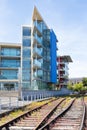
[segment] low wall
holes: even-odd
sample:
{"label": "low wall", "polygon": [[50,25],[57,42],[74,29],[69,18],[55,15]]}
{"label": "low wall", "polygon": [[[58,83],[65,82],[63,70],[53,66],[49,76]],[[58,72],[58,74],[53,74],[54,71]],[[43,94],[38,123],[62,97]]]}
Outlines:
{"label": "low wall", "polygon": [[2,90],[1,92],[0,90],[0,97],[18,97],[18,93],[19,95],[18,91],[6,91]]}
{"label": "low wall", "polygon": [[28,91],[24,90],[26,91],[22,91],[22,98],[24,98],[24,100],[32,100],[45,98],[49,97],[58,96],[63,96],[68,95],[72,92],[66,88],[62,88],[61,90],[48,91],[46,90],[40,90]]}

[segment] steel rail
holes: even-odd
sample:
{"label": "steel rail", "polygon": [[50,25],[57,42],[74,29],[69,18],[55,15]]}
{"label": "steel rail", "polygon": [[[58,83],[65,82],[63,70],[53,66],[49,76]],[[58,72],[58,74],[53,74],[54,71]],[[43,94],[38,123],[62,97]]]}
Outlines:
{"label": "steel rail", "polygon": [[[26,127],[26,129],[33,129],[34,130],[35,129],[36,130],[37,129],[38,130],[38,129],[40,126],[44,125],[44,123],[46,122],[47,118],[50,118],[50,116],[52,115],[53,111],[55,111],[56,108],[65,100],[65,98],[61,98],[51,103],[55,104],[54,106],[51,108],[50,104],[48,104],[48,106],[46,106],[46,108],[42,108],[42,112],[43,112],[42,114],[43,114],[42,119],[39,122],[37,121],[37,123],[36,126],[34,125],[34,126],[32,126],[33,124],[31,124],[31,126],[29,126],[29,122],[31,122],[31,120],[34,121],[35,119],[34,120],[32,119],[32,116],[26,119],[26,118],[18,123],[18,124],[15,124],[14,126],[10,127],[10,129],[12,130],[12,129],[15,129],[16,130],[18,128],[20,129],[21,128],[25,129],[25,127],[26,125],[23,125],[25,121],[25,124],[27,124],[26,120],[27,121],[27,119],[28,119],[28,126]],[[43,110],[45,111],[43,112]],[[45,116],[44,114],[46,114]],[[37,116],[36,116],[37,119]],[[46,111],[46,110],[48,110]],[[47,112],[47,111],[49,111]],[[44,112],[46,112],[44,113]],[[55,103],[56,103],[56,104]],[[52,105],[52,104],[51,104]],[[50,109],[49,108],[50,108]],[[40,109],[41,110],[41,109]],[[35,117],[34,117],[35,118]],[[22,123],[23,123],[23,124]]]}
{"label": "steel rail", "polygon": [[83,101],[83,113],[82,118],[81,125],[79,130],[83,130],[85,117],[86,111],[86,106],[84,102],[84,98]]}
{"label": "steel rail", "polygon": [[49,119],[53,113],[57,108],[65,99],[66,98],[63,99],[51,110],[52,111],[48,113],[43,120],[39,123],[35,129],[36,130],[37,130],[43,125],[44,125],[48,117]]}
{"label": "steel rail", "polygon": [[49,122],[44,125],[44,126],[37,130],[46,130],[44,129],[49,130],[50,130],[50,125],[54,124],[57,119],[61,116],[67,112],[72,105],[75,100],[76,99],[73,99],[66,108],[62,111],[53,119]]}
{"label": "steel rail", "polygon": [[46,103],[36,107],[20,115],[14,119],[12,119],[12,120],[7,122],[4,124],[0,125],[0,130],[2,130],[2,128],[6,128],[6,130],[9,130],[9,126],[13,125],[15,123],[20,120],[20,119],[25,117],[26,116],[31,114],[32,112],[42,108],[44,106],[56,100],[58,100],[58,98],[54,99],[53,99]]}

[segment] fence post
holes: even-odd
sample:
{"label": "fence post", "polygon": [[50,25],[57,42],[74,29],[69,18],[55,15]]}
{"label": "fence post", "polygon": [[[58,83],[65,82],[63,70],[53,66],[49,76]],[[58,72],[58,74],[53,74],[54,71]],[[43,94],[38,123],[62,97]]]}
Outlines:
{"label": "fence post", "polygon": [[0,100],[0,114],[1,112],[1,98]]}
{"label": "fence post", "polygon": [[32,100],[32,94],[31,96],[31,102]]}
{"label": "fence post", "polygon": [[41,93],[40,95],[40,100],[41,98]]}
{"label": "fence post", "polygon": [[19,106],[19,102],[17,97],[17,109]]}
{"label": "fence post", "polygon": [[9,110],[11,107],[11,97],[9,97]]}

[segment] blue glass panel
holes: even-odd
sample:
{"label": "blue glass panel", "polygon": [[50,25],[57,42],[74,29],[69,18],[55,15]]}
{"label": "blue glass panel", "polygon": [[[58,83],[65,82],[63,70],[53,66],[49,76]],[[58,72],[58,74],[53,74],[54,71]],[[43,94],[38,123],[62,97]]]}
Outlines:
{"label": "blue glass panel", "polygon": [[23,68],[30,68],[30,60],[23,60]]}
{"label": "blue glass panel", "polygon": [[16,70],[2,70],[0,74],[0,78],[5,79],[17,79],[18,77],[18,71]]}
{"label": "blue glass panel", "polygon": [[31,58],[30,57],[31,51],[29,50],[31,49],[26,48],[28,49],[23,49],[23,57]]}
{"label": "blue glass panel", "polygon": [[20,56],[20,52],[21,54],[20,49],[14,48],[2,48],[1,51],[1,55],[8,56]]}
{"label": "blue glass panel", "polygon": [[23,38],[23,46],[30,47],[31,45],[31,39],[29,39]]}
{"label": "blue glass panel", "polygon": [[28,69],[23,69],[22,72],[22,80],[25,81],[29,81],[30,79],[30,70]]}
{"label": "blue glass panel", "polygon": [[31,28],[27,27],[23,27],[23,36],[30,36],[31,34]]}
{"label": "blue glass panel", "polygon": [[0,66],[3,67],[20,67],[20,61],[18,60],[8,60],[4,59],[6,60],[2,60]]}

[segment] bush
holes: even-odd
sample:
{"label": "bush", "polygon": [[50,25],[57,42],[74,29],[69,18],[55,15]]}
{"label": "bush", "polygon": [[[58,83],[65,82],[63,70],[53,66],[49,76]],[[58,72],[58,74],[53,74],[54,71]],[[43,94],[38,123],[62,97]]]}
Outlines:
{"label": "bush", "polygon": [[82,80],[83,86],[87,86],[87,78],[83,78]]}

